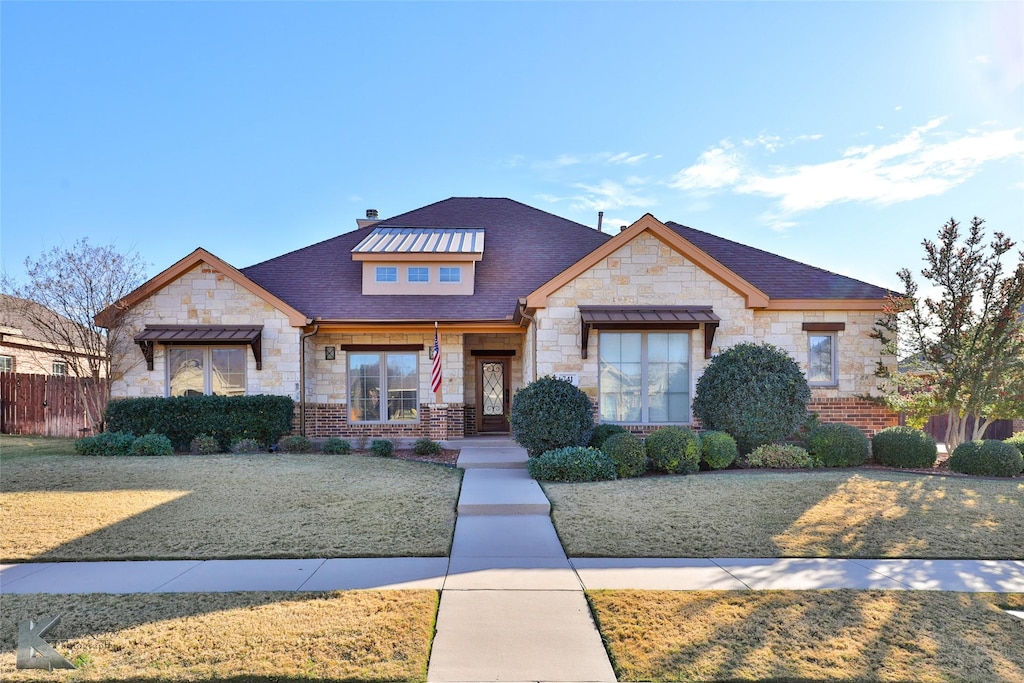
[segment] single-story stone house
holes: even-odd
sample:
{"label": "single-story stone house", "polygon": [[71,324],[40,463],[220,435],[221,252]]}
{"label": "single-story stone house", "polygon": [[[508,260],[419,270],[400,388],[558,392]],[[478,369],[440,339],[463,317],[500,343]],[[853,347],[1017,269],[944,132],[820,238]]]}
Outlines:
{"label": "single-story stone house", "polygon": [[[887,290],[671,222],[662,222],[649,213],[614,236],[509,199],[454,197],[384,220],[370,210],[355,230],[241,270],[199,248],[133,292],[122,305],[136,345],[122,350],[126,360],[112,382],[113,397],[166,396],[196,393],[290,395],[298,402],[297,428],[310,437],[361,436],[450,438],[506,431],[513,393],[539,376],[553,375],[575,383],[593,399],[596,421],[618,423],[640,433],[667,424],[695,425],[691,405],[697,380],[715,352],[743,341],[768,342],[787,350],[805,370],[813,390],[812,408],[826,421],[847,421],[871,433],[896,422],[895,416],[859,396],[873,393],[880,346],[870,335],[887,295]],[[440,362],[440,387],[433,391],[435,329]],[[111,309],[99,315],[100,324],[111,324],[117,313]]]}

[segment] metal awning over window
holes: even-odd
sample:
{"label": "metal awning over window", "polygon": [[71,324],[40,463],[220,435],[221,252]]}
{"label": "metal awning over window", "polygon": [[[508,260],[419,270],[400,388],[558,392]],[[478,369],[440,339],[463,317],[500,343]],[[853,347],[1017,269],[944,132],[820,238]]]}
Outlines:
{"label": "metal awning over window", "polygon": [[155,343],[182,345],[247,345],[251,347],[258,371],[262,369],[262,325],[147,325],[144,331],[133,338],[138,343],[146,360],[148,369],[153,371],[153,349]]}
{"label": "metal awning over window", "polygon": [[715,333],[721,320],[713,311],[711,306],[655,306],[641,307],[579,306],[581,317],[581,356],[586,360],[589,335],[591,328],[622,330],[694,330],[703,325],[705,329],[705,358],[709,358]]}

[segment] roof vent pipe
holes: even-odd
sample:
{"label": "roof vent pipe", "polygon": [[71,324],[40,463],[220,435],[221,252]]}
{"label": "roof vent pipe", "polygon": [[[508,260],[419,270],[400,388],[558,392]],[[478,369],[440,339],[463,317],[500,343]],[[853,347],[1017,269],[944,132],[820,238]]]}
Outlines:
{"label": "roof vent pipe", "polygon": [[599,232],[602,231],[603,220],[604,212],[599,210],[598,214],[598,218],[597,229]]}
{"label": "roof vent pipe", "polygon": [[377,209],[366,209],[366,219],[377,220],[379,217],[379,213]]}

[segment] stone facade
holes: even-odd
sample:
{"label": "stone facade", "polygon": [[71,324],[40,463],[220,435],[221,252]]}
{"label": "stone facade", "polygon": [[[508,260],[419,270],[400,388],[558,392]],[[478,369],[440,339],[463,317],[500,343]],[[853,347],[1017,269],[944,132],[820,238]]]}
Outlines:
{"label": "stone facade", "polygon": [[168,395],[168,383],[165,344],[155,344],[153,370],[148,370],[138,346],[132,343],[132,338],[148,324],[212,325],[263,324],[262,342],[263,368],[257,371],[254,355],[246,349],[246,394],[287,395],[298,401],[300,381],[300,345],[301,330],[290,325],[287,316],[211,266],[200,264],[136,305],[131,311],[130,332],[124,335],[125,345],[116,355],[112,375],[112,395],[119,398]]}

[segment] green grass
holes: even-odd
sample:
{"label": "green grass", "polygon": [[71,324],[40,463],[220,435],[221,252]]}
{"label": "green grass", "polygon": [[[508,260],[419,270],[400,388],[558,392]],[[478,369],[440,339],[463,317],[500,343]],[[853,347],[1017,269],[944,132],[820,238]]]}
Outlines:
{"label": "green grass", "polygon": [[74,439],[66,438],[8,435],[0,435],[0,464],[18,459],[50,455],[74,455]]}
{"label": "green grass", "polygon": [[[426,590],[307,593],[273,593],[269,592],[105,595],[0,595],[0,681],[133,681],[255,680],[296,681],[312,678],[331,681],[425,681],[439,593]],[[62,621],[45,638],[65,659],[82,666],[77,671],[36,671],[15,669],[17,622],[43,615],[62,615]]]}
{"label": "green grass", "polygon": [[[79,560],[447,556],[454,530],[456,504],[461,481],[461,471],[432,464],[358,456],[294,455],[234,455],[143,457],[92,457],[44,454],[51,445],[48,439],[43,447],[20,444],[2,464],[0,488],[0,560],[17,562]],[[48,450],[61,452],[59,443]]]}
{"label": "green grass", "polygon": [[1024,623],[1001,608],[1024,609],[1024,594],[975,594],[920,591],[591,591],[587,594],[619,680],[711,682],[723,681],[878,682],[887,681],[927,683],[1018,683],[1024,679]]}
{"label": "green grass", "polygon": [[919,475],[872,470],[789,472],[724,472],[685,476],[664,476],[581,484],[547,483],[542,485],[552,503],[554,524],[569,557],[884,557],[1021,559],[1024,546],[1024,479],[1004,480]]}

